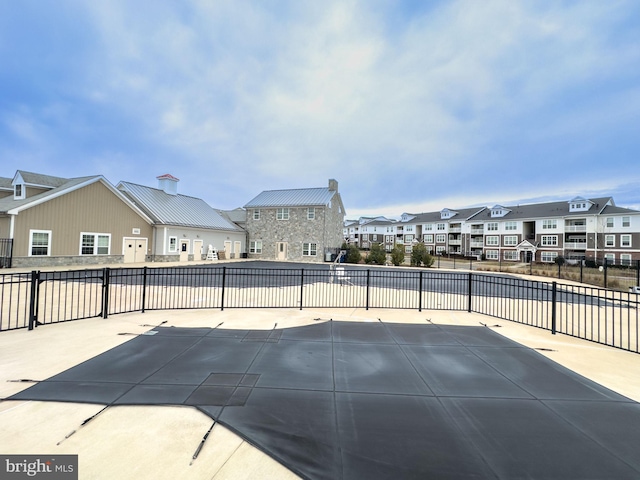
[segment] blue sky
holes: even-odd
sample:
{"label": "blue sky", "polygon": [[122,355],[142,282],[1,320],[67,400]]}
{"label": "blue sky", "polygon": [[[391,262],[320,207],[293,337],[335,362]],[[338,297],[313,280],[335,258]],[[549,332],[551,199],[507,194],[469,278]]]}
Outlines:
{"label": "blue sky", "polygon": [[349,218],[370,214],[398,215],[439,209],[611,195],[620,206],[640,209],[640,3],[636,0],[330,1],[90,1],[0,0],[0,176],[10,177],[19,169],[66,177],[101,174],[114,184],[123,180],[155,187],[157,175],[168,173],[180,178],[179,192],[203,198],[214,207],[228,209],[244,205],[262,190],[326,186],[329,177],[337,179]]}

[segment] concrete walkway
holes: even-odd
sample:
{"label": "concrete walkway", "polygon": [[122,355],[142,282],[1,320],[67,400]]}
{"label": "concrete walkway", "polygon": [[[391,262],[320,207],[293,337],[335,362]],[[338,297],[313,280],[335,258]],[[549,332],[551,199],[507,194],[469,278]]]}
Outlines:
{"label": "concrete walkway", "polygon": [[[189,479],[297,478],[291,472],[218,424],[215,425],[197,458],[192,461],[192,456],[212,424],[211,418],[190,407],[113,406],[104,410],[102,405],[22,401],[1,401],[0,408],[0,454],[79,454],[80,479],[144,478]],[[221,328],[260,329],[284,328],[317,323],[318,318],[325,319],[372,322],[426,323],[478,326],[483,323],[496,332],[531,348],[576,372],[636,401],[640,401],[640,355],[529,327],[476,314],[442,311],[353,310],[242,310],[161,311],[116,315],[106,319],[90,319],[40,327],[31,332],[24,329],[0,333],[0,397],[5,398],[33,384],[15,380],[43,380],[108,350],[157,325],[184,327],[214,327],[224,321]],[[80,424],[94,415],[93,419],[84,425]]]}

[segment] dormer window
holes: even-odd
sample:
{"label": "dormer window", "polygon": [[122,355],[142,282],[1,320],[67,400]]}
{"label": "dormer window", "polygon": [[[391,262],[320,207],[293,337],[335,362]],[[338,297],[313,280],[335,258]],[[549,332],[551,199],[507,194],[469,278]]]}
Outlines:
{"label": "dormer window", "polygon": [[23,184],[18,184],[14,185],[14,198],[17,199],[24,199],[25,197],[25,189]]}
{"label": "dormer window", "polygon": [[575,212],[588,211],[592,204],[592,202],[581,197],[577,197],[569,202],[570,212]]}
{"label": "dormer window", "polygon": [[504,216],[511,211],[512,210],[510,210],[499,205],[495,205],[491,210],[491,217],[493,218],[498,217],[502,217]]}

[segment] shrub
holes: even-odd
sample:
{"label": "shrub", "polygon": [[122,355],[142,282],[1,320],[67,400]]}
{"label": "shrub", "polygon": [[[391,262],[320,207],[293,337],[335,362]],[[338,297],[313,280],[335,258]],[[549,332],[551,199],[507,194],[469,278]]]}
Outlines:
{"label": "shrub", "polygon": [[428,253],[424,244],[419,243],[415,245],[414,244],[411,256],[411,266],[418,266],[423,265],[426,267],[431,267],[435,259]]}
{"label": "shrub", "polygon": [[362,256],[360,251],[356,245],[351,244],[346,248],[347,252],[345,261],[346,263],[357,264],[362,260]]}
{"label": "shrub", "polygon": [[404,263],[405,257],[404,247],[402,245],[396,244],[398,245],[395,245],[391,253],[391,261],[393,265],[398,266]]}
{"label": "shrub", "polygon": [[386,262],[386,253],[383,248],[381,244],[377,243],[372,244],[370,251],[365,260],[366,264],[371,264],[384,265]]}

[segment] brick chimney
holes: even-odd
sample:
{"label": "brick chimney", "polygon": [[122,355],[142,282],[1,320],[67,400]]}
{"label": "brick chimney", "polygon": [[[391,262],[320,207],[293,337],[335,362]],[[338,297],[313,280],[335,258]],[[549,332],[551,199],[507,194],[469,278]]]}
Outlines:
{"label": "brick chimney", "polygon": [[329,179],[328,187],[329,191],[338,191],[338,182],[334,179]]}
{"label": "brick chimney", "polygon": [[162,190],[166,193],[170,195],[177,195],[177,184],[179,181],[179,179],[169,174],[166,174],[156,177],[158,181],[158,188]]}

